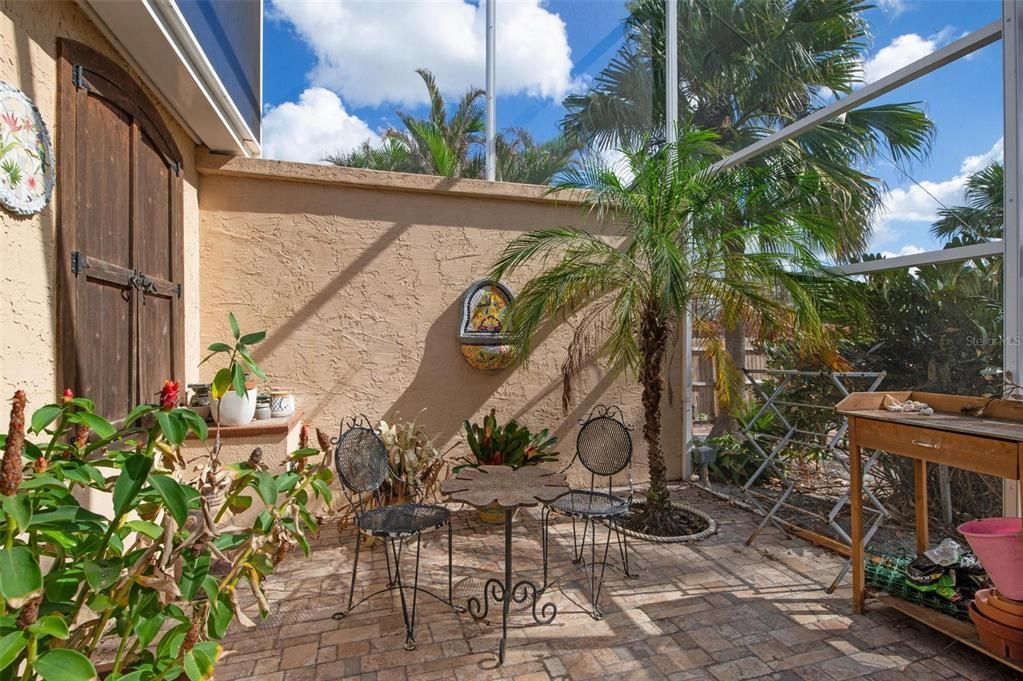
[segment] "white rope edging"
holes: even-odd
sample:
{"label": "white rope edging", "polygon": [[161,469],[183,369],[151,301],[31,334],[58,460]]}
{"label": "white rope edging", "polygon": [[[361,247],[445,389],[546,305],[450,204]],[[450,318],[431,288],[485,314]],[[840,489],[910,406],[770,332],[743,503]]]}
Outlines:
{"label": "white rope edging", "polygon": [[[618,525],[618,531],[630,537],[652,543],[686,543],[700,541],[712,535],[717,533],[717,525],[715,520],[705,512],[691,505],[672,501],[671,505],[673,509],[689,513],[707,521],[708,527],[699,533],[666,537],[646,534]],[[601,523],[607,525],[606,521]]]}

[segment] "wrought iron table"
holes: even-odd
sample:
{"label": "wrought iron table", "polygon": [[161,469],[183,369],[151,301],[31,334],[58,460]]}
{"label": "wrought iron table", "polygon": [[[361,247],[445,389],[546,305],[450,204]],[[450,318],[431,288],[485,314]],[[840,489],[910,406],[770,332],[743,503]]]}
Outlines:
{"label": "wrought iron table", "polygon": [[472,596],[468,602],[468,610],[475,619],[484,619],[488,613],[490,600],[502,604],[502,635],[498,658],[499,664],[503,664],[505,657],[509,611],[512,601],[521,604],[529,603],[533,620],[540,625],[551,623],[557,614],[556,604],[549,601],[537,607],[543,590],[527,578],[512,584],[512,516],[519,507],[531,507],[554,500],[569,490],[564,473],[538,466],[531,466],[515,469],[505,466],[481,466],[477,468],[464,470],[442,483],[441,490],[450,500],[465,503],[477,508],[498,506],[504,513],[504,579],[490,578],[485,581],[482,597]]}

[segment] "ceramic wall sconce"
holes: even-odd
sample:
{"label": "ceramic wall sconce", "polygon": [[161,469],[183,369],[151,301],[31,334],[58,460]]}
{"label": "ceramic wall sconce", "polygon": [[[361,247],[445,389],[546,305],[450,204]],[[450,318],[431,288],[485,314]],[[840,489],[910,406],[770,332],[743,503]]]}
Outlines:
{"label": "ceramic wall sconce", "polygon": [[497,371],[508,367],[515,362],[515,350],[508,342],[508,337],[505,331],[505,319],[508,307],[514,298],[512,291],[502,283],[494,280],[485,279],[474,282],[463,295],[461,319],[458,336],[463,357],[474,368],[487,371]]}

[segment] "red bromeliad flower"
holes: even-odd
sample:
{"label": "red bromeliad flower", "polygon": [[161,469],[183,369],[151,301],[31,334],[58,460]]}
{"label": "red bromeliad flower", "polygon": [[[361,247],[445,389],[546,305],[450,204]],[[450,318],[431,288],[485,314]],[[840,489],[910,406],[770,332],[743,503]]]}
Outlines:
{"label": "red bromeliad flower", "polygon": [[160,408],[163,410],[169,410],[177,406],[181,384],[178,381],[166,380],[160,392]]}
{"label": "red bromeliad flower", "polygon": [[69,388],[65,388],[62,395],[62,403],[66,404],[72,401],[74,397],[72,390]]}

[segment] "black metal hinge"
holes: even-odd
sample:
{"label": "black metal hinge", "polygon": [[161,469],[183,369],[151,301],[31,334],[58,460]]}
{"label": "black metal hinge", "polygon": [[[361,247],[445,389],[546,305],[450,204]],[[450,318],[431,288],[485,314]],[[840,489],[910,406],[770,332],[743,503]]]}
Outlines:
{"label": "black metal hinge", "polygon": [[176,283],[176,293],[179,300],[182,296],[182,284],[178,283],[177,285]]}
{"label": "black metal hinge", "polygon": [[176,176],[181,177],[182,167],[180,163],[175,161],[171,164],[173,169]]}
{"label": "black metal hinge", "polygon": [[85,78],[85,68],[81,65],[72,65],[72,81],[75,87],[81,89],[90,90],[91,86]]}
{"label": "black metal hinge", "polygon": [[75,250],[70,253],[71,267],[71,272],[76,276],[86,268],[85,257],[80,251]]}

